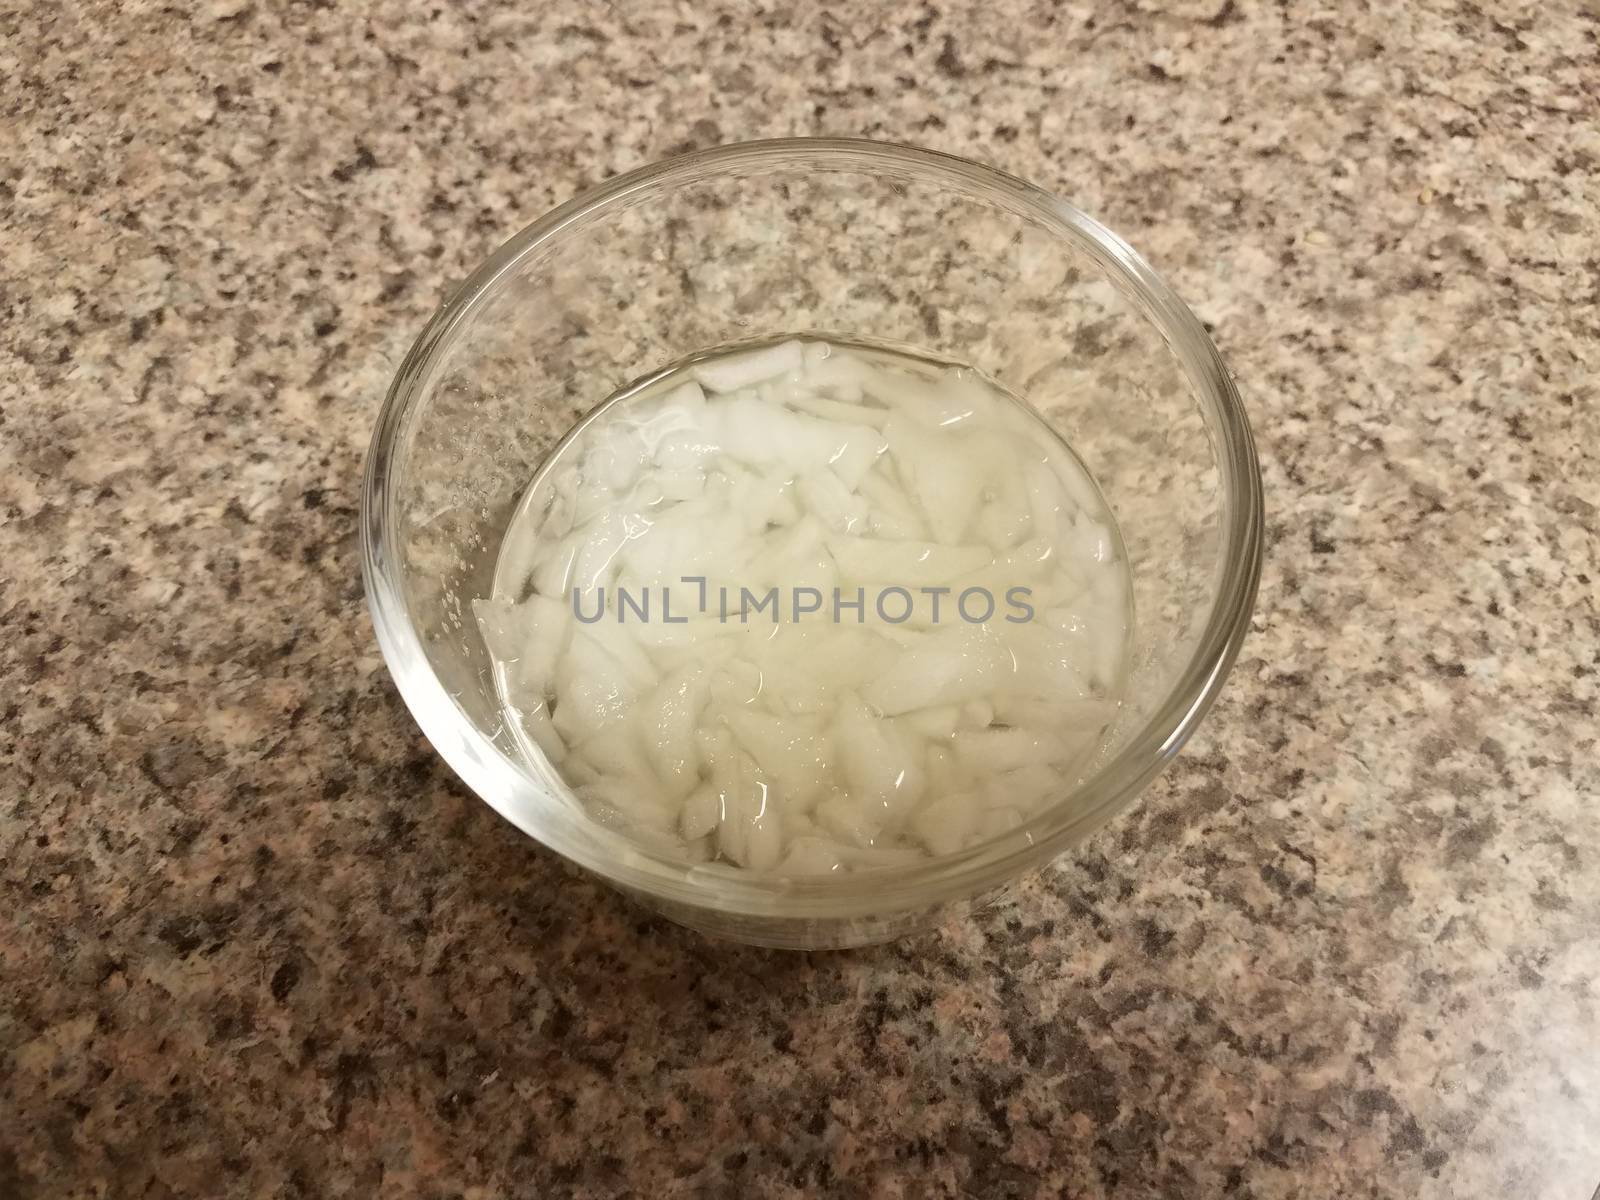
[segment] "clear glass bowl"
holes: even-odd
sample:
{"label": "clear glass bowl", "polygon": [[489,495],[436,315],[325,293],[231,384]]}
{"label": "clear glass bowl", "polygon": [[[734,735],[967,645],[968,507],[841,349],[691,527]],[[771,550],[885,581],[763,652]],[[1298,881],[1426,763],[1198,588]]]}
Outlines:
{"label": "clear glass bowl", "polygon": [[[440,307],[403,362],[379,416],[367,464],[361,522],[365,581],[378,640],[401,693],[434,747],[486,802],[533,838],[675,920],[713,934],[761,944],[813,948],[866,944],[925,927],[992,894],[1083,838],[1134,799],[1190,735],[1220,688],[1247,628],[1260,569],[1263,500],[1252,438],[1236,387],[1200,323],[1135,251],[1091,218],[1030,184],[961,158],[879,142],[799,139],[733,145],[669,160],[611,180],[550,213],[510,240]],[[1119,521],[1129,554],[1136,608],[1130,689],[1099,772],[1010,834],[953,856],[837,877],[787,880],[667,860],[588,820],[539,782],[507,731],[470,602],[489,593],[502,530],[539,465],[578,418],[625,384],[699,350],[773,333],[811,333],[901,343],[977,366],[1030,402],[1073,446],[1094,473]]]}

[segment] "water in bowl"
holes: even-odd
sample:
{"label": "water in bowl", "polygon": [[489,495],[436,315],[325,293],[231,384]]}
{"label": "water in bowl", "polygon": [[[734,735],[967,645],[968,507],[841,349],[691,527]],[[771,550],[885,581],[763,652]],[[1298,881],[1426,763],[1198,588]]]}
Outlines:
{"label": "water in bowl", "polygon": [[531,482],[499,548],[492,598],[474,604],[508,722],[528,762],[600,820],[665,854],[759,871],[811,876],[949,854],[1003,834],[1069,795],[1095,763],[1121,702],[1133,616],[1126,555],[1110,510],[1083,462],[1031,408],[977,369],[899,349],[832,338],[786,338],[699,354],[619,391],[566,438]]}

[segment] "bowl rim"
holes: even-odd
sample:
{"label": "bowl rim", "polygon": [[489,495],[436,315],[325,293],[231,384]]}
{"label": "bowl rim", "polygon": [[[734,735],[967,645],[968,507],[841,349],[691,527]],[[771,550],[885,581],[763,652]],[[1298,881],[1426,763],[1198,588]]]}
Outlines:
{"label": "bowl rim", "polygon": [[[969,898],[1008,882],[1063,852],[1129,805],[1187,741],[1219,693],[1249,627],[1263,556],[1263,495],[1254,440],[1238,389],[1204,327],[1145,259],[1117,234],[1057,196],[1002,171],[966,158],[898,143],[851,138],[787,138],[727,144],[655,162],[603,182],[540,217],[507,240],[444,300],[414,342],[395,374],[379,412],[365,465],[360,520],[362,570],[369,612],[383,657],[407,707],[436,750],[479,797],[535,840],[615,885],[664,902],[734,915],[812,919],[863,918]],[[390,472],[412,416],[412,406],[454,333],[519,262],[576,222],[593,219],[647,191],[702,178],[709,172],[793,163],[828,158],[826,170],[907,174],[963,185],[1064,237],[1119,283],[1119,289],[1163,335],[1194,391],[1209,401],[1221,435],[1214,438],[1222,496],[1221,565],[1215,595],[1196,648],[1165,699],[1125,744],[1083,785],[1006,835],[950,856],[820,878],[780,878],[718,866],[693,866],[671,860],[568,813],[542,822],[531,819],[548,788],[476,729],[433,671],[405,606],[398,570],[399,514]]]}

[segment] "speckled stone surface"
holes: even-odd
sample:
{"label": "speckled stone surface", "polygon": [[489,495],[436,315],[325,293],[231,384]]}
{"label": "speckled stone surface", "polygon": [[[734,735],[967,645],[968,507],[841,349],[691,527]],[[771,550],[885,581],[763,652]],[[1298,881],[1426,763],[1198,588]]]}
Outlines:
{"label": "speckled stone surface", "polygon": [[[1130,5],[887,6],[833,17],[799,6],[326,3],[69,3],[0,10],[0,1195],[861,1196],[1587,1197],[1600,1179],[1600,786],[1596,770],[1600,489],[1600,15],[1590,3],[1293,7],[1236,0]],[[361,454],[388,375],[444,290],[521,224],[603,176],[686,147],[755,136],[827,132],[905,139],[982,158],[1062,192],[1131,237],[1205,317],[1247,389],[1263,453],[1271,538],[1256,626],[1223,699],[1178,764],[1124,817],[980,918],[879,950],[805,957],[712,944],[646,916],[529,843],[458,784],[418,734],[379,661],[360,595],[354,525]]]}

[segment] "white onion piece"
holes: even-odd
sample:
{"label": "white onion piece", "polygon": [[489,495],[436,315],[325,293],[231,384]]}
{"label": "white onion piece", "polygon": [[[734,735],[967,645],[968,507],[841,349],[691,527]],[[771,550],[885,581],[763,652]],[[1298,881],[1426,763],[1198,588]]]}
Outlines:
{"label": "white onion piece", "polygon": [[1040,619],[1017,625],[1008,631],[1007,646],[1011,665],[998,682],[997,687],[1012,688],[1037,694],[1079,699],[1088,698],[1092,671],[1088,656],[1093,650],[1070,632],[1055,628]]}
{"label": "white onion piece", "polygon": [[[599,730],[575,747],[573,753],[594,769],[598,777],[623,777],[633,782],[650,781],[653,773],[648,758],[644,741],[640,736],[638,728],[630,718],[624,718]],[[646,798],[653,798],[660,788],[651,781],[644,789]]]}
{"label": "white onion piece", "polygon": [[513,717],[551,764],[559,766],[567,759],[567,745],[555,728],[549,714],[548,701],[541,701],[529,708],[512,707],[510,711]]}
{"label": "white onion piece", "polygon": [[961,705],[961,725],[965,728],[986,728],[996,719],[997,709],[996,699],[990,697],[980,697]]}
{"label": "white onion piece", "polygon": [[[531,578],[535,590],[546,597],[560,598],[567,595],[572,582],[578,555],[586,543],[586,530],[580,529],[568,533],[558,541],[545,547],[532,561]],[[521,582],[514,582],[512,586],[521,587]],[[511,580],[518,580],[519,576],[511,575]]]}
{"label": "white onion piece", "polygon": [[723,789],[723,813],[720,829],[723,851],[734,862],[755,870],[766,870],[775,865],[782,851],[781,817],[775,784],[763,776],[752,758],[747,753],[735,750],[733,754],[730,781]]}
{"label": "white onion piece", "polygon": [[680,669],[663,681],[642,703],[639,715],[642,725],[640,732],[651,763],[667,794],[680,800],[700,784],[699,757],[694,735],[709,692],[708,669],[702,662]]}
{"label": "white onion piece", "polygon": [[992,719],[1008,726],[1021,726],[1056,731],[1056,737],[1069,736],[1074,742],[1085,736],[1094,738],[1111,723],[1116,714],[1116,705],[1102,700],[1075,700],[1003,688],[993,694]]}
{"label": "white onion piece", "polygon": [[1030,815],[1050,801],[1058,798],[1066,787],[1060,773],[1044,763],[1031,763],[1003,773],[984,776],[980,787],[993,809],[1000,810],[1010,808]]}
{"label": "white onion piece", "polygon": [[841,533],[852,533],[865,526],[868,518],[868,507],[866,502],[849,488],[831,469],[819,469],[802,474],[796,481],[798,495],[805,508],[831,530]]}
{"label": "white onion piece", "polygon": [[973,775],[993,774],[1015,770],[1022,767],[1046,764],[1056,756],[1057,748],[1053,739],[1032,729],[1007,727],[962,731],[953,737],[952,745],[957,761]]}
{"label": "white onion piece", "polygon": [[645,778],[620,775],[606,775],[577,789],[580,798],[593,809],[599,809],[604,818],[628,828],[659,832],[672,831],[679,821],[678,807],[659,802],[655,797],[652,782]]}
{"label": "white onion piece", "polygon": [[889,669],[862,689],[862,697],[878,711],[893,716],[931,705],[960,704],[990,696],[1000,684],[1011,681],[1009,671],[1014,672],[1009,654],[997,641],[984,636],[976,626],[945,627],[925,635],[922,643],[902,651]]}
{"label": "white onion piece", "polygon": [[861,688],[890,669],[898,656],[893,644],[867,630],[843,626],[827,628],[802,624],[780,627],[775,635],[749,647],[748,659],[758,670],[760,679],[782,680],[782,691],[774,691],[772,700],[782,700],[789,710],[798,713],[832,712],[844,693]]}
{"label": "white onion piece", "polygon": [[942,584],[985,566],[993,560],[993,552],[983,546],[946,544],[836,536],[828,540],[828,548],[838,566],[842,579],[853,582],[877,582],[908,588]]}
{"label": "white onion piece", "polygon": [[702,783],[692,791],[685,801],[680,818],[680,832],[685,841],[697,841],[715,830],[721,819],[722,807],[720,794],[711,783]]}
{"label": "white onion piece", "polygon": [[981,798],[972,793],[958,791],[947,793],[920,809],[912,819],[909,827],[914,836],[933,854],[940,855],[952,853],[966,845],[984,816]]}
{"label": "white onion piece", "polygon": [[927,526],[896,482],[885,475],[873,474],[861,480],[860,493],[869,507],[868,532],[880,538],[906,540],[924,540],[927,535]]}
{"label": "white onion piece", "polygon": [[648,683],[624,665],[586,630],[576,635],[556,671],[553,691],[557,699],[552,716],[555,728],[569,744],[583,741],[610,725],[625,718]]}
{"label": "white onion piece", "polygon": [[802,835],[792,840],[787,854],[778,867],[778,874],[794,876],[814,876],[835,873],[843,867],[845,861],[838,845],[822,837]]}
{"label": "white onion piece", "polygon": [[962,708],[953,704],[915,710],[895,719],[906,729],[925,739],[941,740],[953,737],[961,722]]}
{"label": "white onion piece", "polygon": [[[660,402],[661,415],[672,419],[666,423],[669,428],[690,428],[706,401],[705,395],[698,383],[692,380],[686,382],[667,393]],[[663,423],[659,417],[653,424],[659,429]],[[680,424],[678,418],[682,418],[684,423]]]}
{"label": "white onion piece", "polygon": [[913,420],[897,414],[885,427],[884,436],[889,443],[900,481],[928,523],[934,541],[948,544],[962,540],[970,527],[986,487],[1006,465],[988,458],[986,444],[951,432],[926,429]]}
{"label": "white onion piece", "polygon": [[859,403],[860,393],[858,386],[853,393],[855,399],[849,402],[795,392],[781,395],[782,402],[800,412],[838,422],[863,424],[881,429],[892,416],[884,410],[860,407]]}
{"label": "white onion piece", "polygon": [[708,389],[721,393],[731,392],[801,368],[802,350],[799,341],[791,341],[763,349],[699,362],[692,369],[695,378]]}
{"label": "white onion piece", "polygon": [[831,778],[831,750],[820,726],[795,717],[783,718],[757,711],[744,710],[728,713],[725,718],[737,741],[751,756],[760,769],[782,788],[786,802],[803,810],[830,786]]}
{"label": "white onion piece", "polygon": [[605,423],[600,426],[584,459],[583,476],[591,485],[600,484],[613,491],[624,490],[633,485],[649,457],[647,445],[638,429],[621,423]]}
{"label": "white onion piece", "polygon": [[656,446],[653,454],[654,462],[661,468],[672,471],[684,471],[703,470],[722,448],[714,430],[704,427],[666,433]]}

